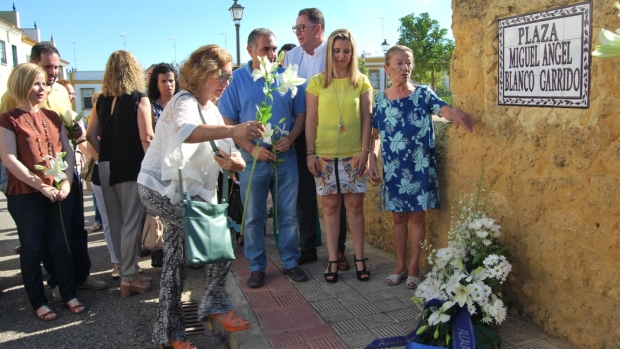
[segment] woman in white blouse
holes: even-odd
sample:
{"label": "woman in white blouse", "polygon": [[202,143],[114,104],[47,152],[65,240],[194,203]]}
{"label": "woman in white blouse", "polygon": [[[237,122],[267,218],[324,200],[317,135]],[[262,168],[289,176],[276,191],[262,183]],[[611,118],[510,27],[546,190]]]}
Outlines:
{"label": "woman in white blouse", "polygon": [[[166,236],[164,246],[164,259],[161,282],[160,297],[152,342],[159,345],[169,344],[176,349],[181,348],[188,349],[195,348],[186,338],[181,302],[185,273],[183,216],[181,210],[181,195],[178,191],[178,168],[182,169],[183,185],[193,200],[217,203],[217,180],[220,167],[234,172],[245,169],[245,163],[232,142],[236,139],[255,139],[261,137],[264,129],[259,122],[248,122],[233,126],[226,126],[217,108],[211,101],[221,96],[232,78],[232,56],[216,44],[201,47],[192,53],[179,71],[179,82],[184,90],[176,94],[168,103],[158,121],[154,138],[144,158],[138,180],[140,196],[149,213],[162,219]],[[230,269],[230,262],[207,266],[211,275],[199,313],[200,320],[218,320],[227,331],[238,331],[248,329],[251,325],[235,313],[224,289],[224,280]],[[216,157],[210,145],[210,140],[215,140],[220,150],[221,157]]]}

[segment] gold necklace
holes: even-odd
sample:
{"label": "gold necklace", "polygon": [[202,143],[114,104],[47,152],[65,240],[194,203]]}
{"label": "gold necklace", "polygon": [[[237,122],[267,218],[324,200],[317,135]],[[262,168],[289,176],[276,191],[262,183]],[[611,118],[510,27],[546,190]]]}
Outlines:
{"label": "gold necklace", "polygon": [[350,84],[349,81],[346,81],[346,89],[344,93],[344,99],[343,97],[342,108],[338,96],[338,92],[336,88],[336,80],[332,81],[333,87],[337,102],[337,105],[339,113],[339,118],[338,127],[339,131],[341,134],[345,132],[346,131],[343,120],[343,116],[346,105],[346,101],[348,96]]}

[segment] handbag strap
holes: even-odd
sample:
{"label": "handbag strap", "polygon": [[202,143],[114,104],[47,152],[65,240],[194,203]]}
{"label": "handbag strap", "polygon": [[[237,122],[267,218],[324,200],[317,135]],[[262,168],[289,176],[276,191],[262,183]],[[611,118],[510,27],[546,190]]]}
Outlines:
{"label": "handbag strap", "polygon": [[[221,202],[224,203],[228,202],[229,196],[225,195],[229,190],[229,180],[228,180],[231,176],[231,171],[223,169],[222,192],[222,197]],[[179,189],[182,197],[184,195],[182,179],[182,172],[179,167]],[[210,140],[210,144],[215,155],[220,157],[219,149],[214,141]],[[202,123],[206,125],[206,122],[200,108],[198,101],[196,101],[197,107]],[[189,194],[185,193],[186,199],[190,201]]]}

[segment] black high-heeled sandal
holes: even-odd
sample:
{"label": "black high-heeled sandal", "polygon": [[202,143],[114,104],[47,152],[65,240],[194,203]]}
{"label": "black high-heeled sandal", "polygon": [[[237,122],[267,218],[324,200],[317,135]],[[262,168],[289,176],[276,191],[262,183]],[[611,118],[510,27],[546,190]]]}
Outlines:
{"label": "black high-heeled sandal", "polygon": [[[354,255],[354,261],[358,280],[364,282],[369,281],[370,273],[367,269],[365,261],[369,260],[367,259],[369,258],[357,259]],[[362,270],[358,270],[356,262],[362,262],[363,264],[363,268]]]}
{"label": "black high-heeled sandal", "polygon": [[324,273],[324,277],[327,283],[336,283],[338,280],[338,271],[337,267],[335,272],[332,272],[331,265],[334,264],[338,265],[339,261],[337,260],[335,261],[328,261],[327,270],[329,271]]}

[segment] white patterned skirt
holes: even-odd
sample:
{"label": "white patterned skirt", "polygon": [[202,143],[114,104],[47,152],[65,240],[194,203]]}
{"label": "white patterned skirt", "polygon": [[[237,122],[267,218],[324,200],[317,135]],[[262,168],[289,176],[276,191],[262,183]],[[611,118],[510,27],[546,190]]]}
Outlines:
{"label": "white patterned skirt", "polygon": [[317,156],[319,168],[319,176],[315,178],[317,194],[323,196],[335,194],[365,193],[367,188],[366,184],[368,179],[366,174],[358,176],[359,169],[355,165],[358,156],[347,157],[343,158],[326,158]]}

